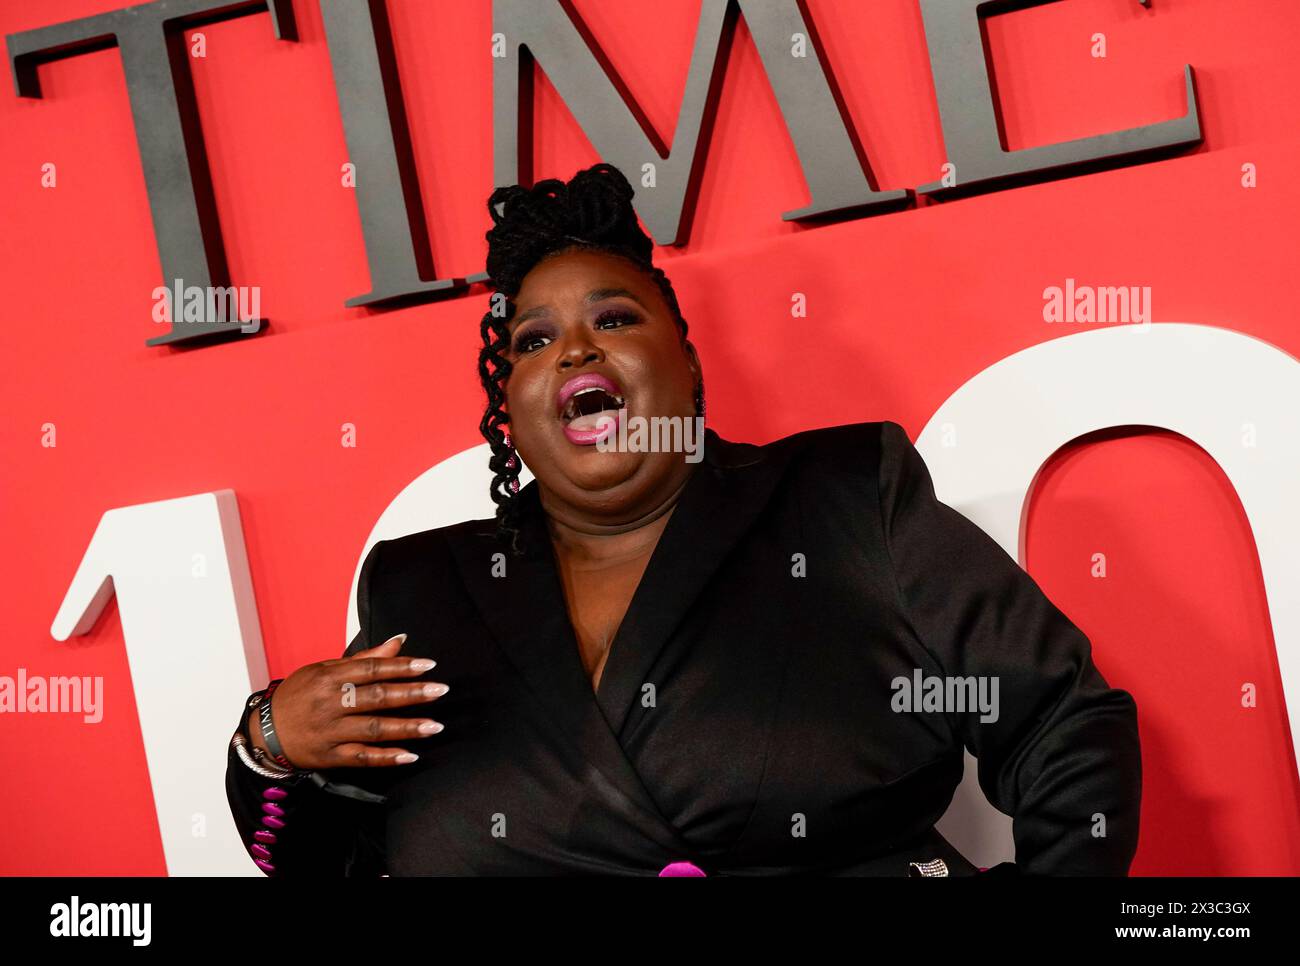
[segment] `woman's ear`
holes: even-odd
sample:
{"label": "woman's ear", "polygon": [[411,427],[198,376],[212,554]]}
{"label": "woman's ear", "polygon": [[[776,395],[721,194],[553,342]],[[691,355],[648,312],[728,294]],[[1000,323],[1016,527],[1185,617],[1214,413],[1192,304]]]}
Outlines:
{"label": "woman's ear", "polygon": [[702,368],[696,351],[694,346],[688,338],[684,342],[683,347],[694,382],[698,382],[702,380]]}

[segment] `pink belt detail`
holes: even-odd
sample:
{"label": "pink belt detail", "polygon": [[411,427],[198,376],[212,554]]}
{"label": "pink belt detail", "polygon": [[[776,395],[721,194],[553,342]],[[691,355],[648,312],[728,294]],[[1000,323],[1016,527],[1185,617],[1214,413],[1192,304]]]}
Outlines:
{"label": "pink belt detail", "polygon": [[706,873],[691,862],[680,861],[669,863],[660,872],[658,877],[706,877]]}

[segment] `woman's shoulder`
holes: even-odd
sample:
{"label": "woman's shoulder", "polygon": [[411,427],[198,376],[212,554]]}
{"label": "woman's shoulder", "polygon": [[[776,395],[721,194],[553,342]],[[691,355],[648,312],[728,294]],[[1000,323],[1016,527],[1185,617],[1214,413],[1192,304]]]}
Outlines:
{"label": "woman's shoulder", "polygon": [[[908,435],[898,423],[888,420],[852,422],[802,430],[762,444],[729,440],[710,430],[714,447],[706,448],[705,459],[728,471],[744,471],[751,468],[775,471],[795,470],[797,476],[821,481],[876,473],[889,452],[907,445]],[[497,519],[483,516],[379,540],[375,545],[384,557],[384,570],[405,564],[426,571],[431,567],[452,566],[457,548],[471,551],[478,546],[497,548]]]}
{"label": "woman's shoulder", "polygon": [[380,539],[375,542],[368,553],[364,569],[382,572],[384,580],[418,579],[425,581],[455,567],[455,547],[472,547],[479,543],[485,546],[494,540],[496,521],[490,518],[468,520]]}
{"label": "woman's shoulder", "polygon": [[854,422],[804,430],[774,441],[770,446],[789,445],[795,446],[832,447],[851,445],[860,445],[877,442],[887,426],[897,428],[898,424],[887,420]]}
{"label": "woman's shoulder", "polygon": [[900,436],[906,439],[906,434],[900,425],[891,420],[847,423],[799,431],[758,447],[766,458],[783,459],[820,474],[872,472],[878,467],[882,448]]}
{"label": "woman's shoulder", "polygon": [[750,485],[806,494],[799,499],[833,500],[837,494],[851,495],[874,490],[880,477],[889,441],[907,436],[900,426],[892,421],[863,421],[802,430],[762,444],[738,443],[721,440],[710,461],[737,486]]}

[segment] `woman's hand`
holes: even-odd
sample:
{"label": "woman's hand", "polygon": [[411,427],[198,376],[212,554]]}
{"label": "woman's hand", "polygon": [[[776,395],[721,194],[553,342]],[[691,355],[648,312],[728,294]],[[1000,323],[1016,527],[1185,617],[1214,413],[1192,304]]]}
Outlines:
{"label": "woman's hand", "polygon": [[[382,710],[429,702],[448,692],[448,686],[440,683],[401,683],[393,679],[414,677],[429,670],[436,663],[428,659],[409,659],[396,656],[407,635],[402,634],[352,656],[305,665],[292,673],[274,690],[271,719],[285,755],[296,768],[307,770],[344,767],[392,766],[413,762],[419,757],[401,748],[377,747],[364,743],[423,738],[443,730],[441,723],[427,719],[381,715]],[[255,745],[265,750],[255,708],[251,714],[249,733]]]}

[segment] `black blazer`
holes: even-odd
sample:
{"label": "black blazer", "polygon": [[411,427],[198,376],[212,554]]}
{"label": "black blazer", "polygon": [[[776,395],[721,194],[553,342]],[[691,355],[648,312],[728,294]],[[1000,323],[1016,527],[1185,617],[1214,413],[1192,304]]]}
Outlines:
{"label": "black blazer", "polygon": [[[234,821],[251,849],[262,825],[266,788],[286,788],[268,843],[270,875],[605,874],[657,875],[669,862],[690,861],[707,874],[909,874],[909,863],[942,858],[954,876],[977,871],[932,828],[948,807],[963,770],[963,746],[978,758],[980,786],[993,805],[1013,817],[1017,868],[1029,874],[1126,874],[1137,845],[1141,770],[1135,700],[1109,687],[1091,660],[1090,642],[988,534],[936,498],[926,465],[902,428],[894,422],[869,422],[805,431],[762,446],[726,441],[707,429],[704,451],[657,545],[609,653],[597,694],[581,665],[534,481],[520,490],[530,556],[510,559],[492,535],[494,520],[469,521],[377,543],[362,564],[357,603],[361,628],[347,655],[406,631],[402,655],[432,657],[438,666],[419,679],[449,683],[447,696],[401,713],[443,721],[442,734],[400,744],[421,755],[412,766],[338,769],[287,784],[261,778],[230,753],[226,784]],[[896,710],[894,680],[918,675],[998,678],[999,717],[982,723],[979,709]]]}

